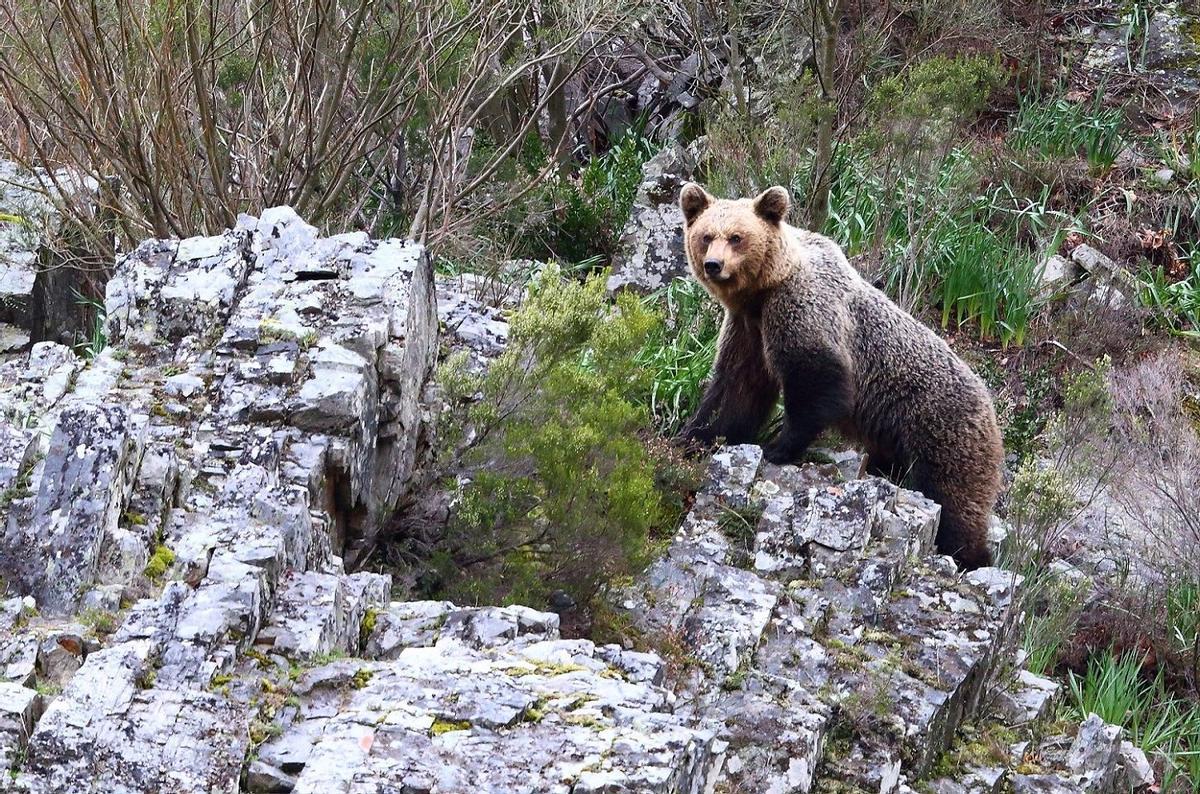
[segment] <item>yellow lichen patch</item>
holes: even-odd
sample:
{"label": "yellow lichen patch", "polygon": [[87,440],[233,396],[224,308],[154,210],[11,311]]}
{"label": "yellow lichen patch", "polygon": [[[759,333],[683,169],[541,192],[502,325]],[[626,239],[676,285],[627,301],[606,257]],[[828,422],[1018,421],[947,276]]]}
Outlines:
{"label": "yellow lichen patch", "polygon": [[430,736],[439,736],[448,732],[469,730],[471,726],[470,722],[465,720],[447,720],[438,718],[434,720],[430,728]]}

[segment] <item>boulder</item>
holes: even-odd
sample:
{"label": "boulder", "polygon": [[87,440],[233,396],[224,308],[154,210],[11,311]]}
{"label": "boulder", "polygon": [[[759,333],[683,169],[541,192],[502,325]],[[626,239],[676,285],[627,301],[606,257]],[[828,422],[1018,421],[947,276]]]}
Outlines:
{"label": "boulder", "polygon": [[629,290],[646,293],[666,287],[673,278],[687,276],[688,270],[683,244],[682,215],[677,203],[682,186],[693,178],[696,164],[691,154],[676,142],[664,148],[644,165],[642,182],[620,239],[620,248],[613,264],[613,272],[608,281],[609,291]]}

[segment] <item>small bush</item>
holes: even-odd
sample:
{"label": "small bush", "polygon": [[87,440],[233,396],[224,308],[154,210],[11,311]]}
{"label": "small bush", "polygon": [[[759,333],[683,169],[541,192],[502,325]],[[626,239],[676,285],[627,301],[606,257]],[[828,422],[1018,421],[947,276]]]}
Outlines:
{"label": "small bush", "polygon": [[[514,207],[507,228],[494,229],[502,236],[512,236],[518,255],[541,260],[556,259],[569,263],[607,263],[616,252],[621,234],[642,180],[642,167],[656,152],[659,147],[635,126],[617,138],[606,153],[588,160],[575,176],[553,176],[523,204]],[[532,225],[527,221],[532,207],[535,220]]]}
{"label": "small bush", "polygon": [[882,80],[871,97],[870,112],[878,118],[878,134],[885,136],[888,144],[907,154],[916,149],[935,148],[942,146],[953,130],[963,124],[982,109],[992,88],[999,82],[1002,75],[995,60],[980,56],[948,57],[939,55],[923,60],[904,72]]}
{"label": "small bush", "polygon": [[445,592],[457,600],[544,603],[552,591],[563,589],[578,603],[586,603],[607,580],[636,571],[647,559],[653,531],[676,521],[667,488],[657,474],[664,459],[641,440],[650,423],[643,399],[651,390],[648,373],[636,358],[646,338],[656,332],[661,320],[633,296],[620,296],[614,308],[608,304],[601,275],[581,283],[564,279],[551,267],[535,282],[524,306],[512,318],[509,348],[481,376],[467,372],[463,358],[450,359],[439,379],[456,408],[450,412],[444,438],[463,440],[445,470],[458,471],[457,503],[439,559]]}

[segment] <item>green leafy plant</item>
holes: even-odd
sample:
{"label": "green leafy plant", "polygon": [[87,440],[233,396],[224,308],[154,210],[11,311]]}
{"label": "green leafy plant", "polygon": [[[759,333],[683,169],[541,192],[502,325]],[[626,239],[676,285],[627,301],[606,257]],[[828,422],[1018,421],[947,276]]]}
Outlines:
{"label": "green leafy plant", "polygon": [[1035,195],[1024,195],[1004,182],[983,193],[978,191],[979,174],[974,155],[968,148],[953,148],[929,165],[933,175],[915,171],[890,178],[879,169],[868,141],[842,148],[835,160],[835,177],[831,186],[829,221],[824,232],[840,242],[851,256],[862,254],[868,262],[878,261],[878,277],[887,293],[903,305],[913,308],[925,300],[940,307],[943,327],[975,326],[981,338],[997,338],[1004,344],[1023,344],[1028,330],[1044,302],[1039,283],[1040,253],[1029,242],[1056,238],[1071,220],[1050,207],[1050,187],[1043,184]]}
{"label": "green leafy plant", "polygon": [[658,457],[642,438],[650,423],[643,396],[650,392],[649,374],[637,359],[639,349],[660,324],[659,318],[634,296],[622,296],[610,307],[602,276],[594,275],[582,282],[562,278],[557,268],[549,268],[535,281],[523,307],[512,317],[509,348],[482,374],[472,372],[461,355],[448,360],[439,379],[456,408],[449,412],[443,438],[462,442],[453,446],[454,461],[442,461],[448,471],[458,471],[457,506],[436,561],[446,593],[462,601],[493,599],[539,603],[559,588],[584,603],[609,579],[633,572],[646,559],[653,530],[677,519],[658,477]]}
{"label": "green leafy plant", "polygon": [[605,153],[588,161],[576,177],[548,182],[548,189],[555,206],[547,236],[548,252],[566,262],[577,263],[596,257],[608,260],[616,250],[620,234],[628,217],[642,179],[642,166],[658,151],[658,146],[642,134],[643,123],[632,127],[616,139]]}
{"label": "green leafy plant", "polygon": [[1030,609],[1022,628],[1022,647],[1027,655],[1024,667],[1036,674],[1049,675],[1054,671],[1062,645],[1076,624],[1085,596],[1083,589],[1040,571],[1033,571],[1024,584],[1024,595],[1031,606],[1041,605],[1041,609]]}
{"label": "green leafy plant", "polygon": [[97,299],[87,297],[75,290],[74,297],[76,304],[84,308],[90,315],[90,333],[86,338],[78,339],[74,347],[79,354],[88,359],[92,359],[99,355],[107,346],[106,321],[106,309],[104,303]]}
{"label": "green leafy plant", "polygon": [[1162,268],[1147,269],[1142,275],[1139,301],[1154,310],[1157,322],[1169,332],[1175,335],[1200,341],[1200,248],[1191,248],[1187,253],[1190,267],[1188,273],[1183,279],[1173,282],[1168,280]]}
{"label": "green leafy plant", "polygon": [[647,300],[648,305],[662,304],[666,320],[649,335],[637,355],[638,363],[649,372],[651,380],[649,404],[656,426],[668,433],[678,429],[697,407],[716,354],[721,318],[719,309],[700,284],[691,279],[676,279],[659,295],[650,296]]}

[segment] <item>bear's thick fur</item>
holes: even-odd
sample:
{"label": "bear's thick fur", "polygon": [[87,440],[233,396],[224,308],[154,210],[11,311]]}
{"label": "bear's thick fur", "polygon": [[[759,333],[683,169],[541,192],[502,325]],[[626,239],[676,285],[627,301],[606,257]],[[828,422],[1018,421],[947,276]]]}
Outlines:
{"label": "bear's thick fur", "polygon": [[782,390],[785,415],[781,433],[764,448],[765,457],[775,463],[795,462],[822,431],[833,426],[866,448],[870,472],[906,480],[943,506],[936,547],[968,569],[990,564],[987,525],[1000,486],[1003,447],[991,399],[985,385],[939,336],[905,312],[858,274],[835,243],[823,236],[792,227],[784,221],[791,203],[787,190],[774,186],[753,199],[718,200],[692,182],[681,193],[687,259],[695,276],[726,309],[711,379],[695,417],[681,431],[686,438],[709,443],[721,436],[731,443],[754,443]]}

